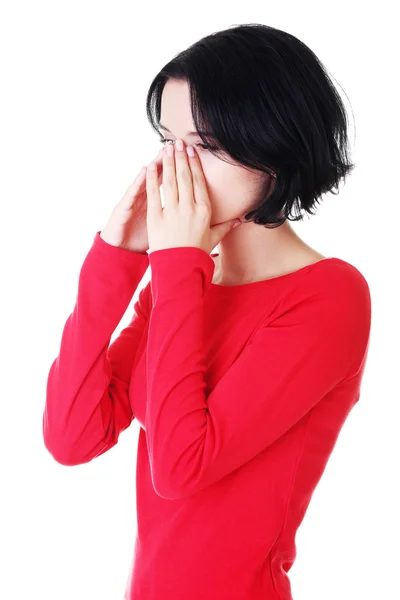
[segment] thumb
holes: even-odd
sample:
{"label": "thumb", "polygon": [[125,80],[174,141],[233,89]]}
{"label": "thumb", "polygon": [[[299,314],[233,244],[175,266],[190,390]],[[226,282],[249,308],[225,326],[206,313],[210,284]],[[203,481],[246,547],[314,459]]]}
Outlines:
{"label": "thumb", "polygon": [[241,221],[237,219],[233,219],[214,226],[210,229],[213,233],[214,239],[214,246],[216,246],[229,231],[240,225],[241,225]]}

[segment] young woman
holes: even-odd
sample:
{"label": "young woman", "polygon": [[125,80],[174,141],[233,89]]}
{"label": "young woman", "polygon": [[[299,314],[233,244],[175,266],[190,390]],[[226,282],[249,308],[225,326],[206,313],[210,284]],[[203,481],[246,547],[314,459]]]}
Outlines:
{"label": "young woman", "polygon": [[[115,208],[103,231],[97,233],[81,269],[76,304],[65,325],[59,354],[49,372],[43,428],[45,446],[59,464],[74,465],[88,462],[115,446],[121,433],[136,419],[140,426],[137,462],[137,535],[125,600],[291,600],[289,571],[296,557],[295,536],[350,410],[358,400],[367,357],[371,319],[371,301],[368,283],[357,268],[341,258],[325,256],[298,237],[288,223],[312,211],[322,194],[333,191],[355,166],[347,161],[346,115],[341,100],[319,60],[308,47],[290,34],[261,24],[236,26],[205,37],[176,56],[156,75],[147,95],[147,116],[169,150],[155,158],[155,171],[144,167]],[[152,279],[139,293],[131,322],[110,345],[110,340],[149,265]],[[161,206],[160,184],[166,205]]]}

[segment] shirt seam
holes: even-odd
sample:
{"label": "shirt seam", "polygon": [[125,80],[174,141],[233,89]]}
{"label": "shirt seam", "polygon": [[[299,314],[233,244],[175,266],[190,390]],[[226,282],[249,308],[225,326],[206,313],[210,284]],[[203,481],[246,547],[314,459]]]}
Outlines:
{"label": "shirt seam", "polygon": [[274,590],[279,600],[283,600],[281,596],[277,589],[275,580],[272,568],[272,556],[274,552],[274,549],[277,545],[285,528],[287,521],[289,510],[289,506],[291,498],[294,488],[296,478],[299,467],[300,461],[304,451],[305,443],[308,431],[310,419],[313,412],[313,410],[310,410],[306,423],[304,427],[304,432],[295,467],[293,471],[292,479],[287,497],[283,522],[279,533],[276,538],[269,554],[269,562],[270,572]]}

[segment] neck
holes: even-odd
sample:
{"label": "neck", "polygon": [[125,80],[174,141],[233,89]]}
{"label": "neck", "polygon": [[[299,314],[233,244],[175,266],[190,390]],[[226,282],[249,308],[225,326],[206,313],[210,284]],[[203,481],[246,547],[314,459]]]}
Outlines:
{"label": "neck", "polygon": [[277,276],[300,268],[309,261],[312,253],[317,254],[296,233],[287,221],[277,228],[268,229],[260,225],[243,221],[241,226],[229,232],[218,245],[219,259],[217,263],[218,271],[215,277],[229,285],[238,285]]}

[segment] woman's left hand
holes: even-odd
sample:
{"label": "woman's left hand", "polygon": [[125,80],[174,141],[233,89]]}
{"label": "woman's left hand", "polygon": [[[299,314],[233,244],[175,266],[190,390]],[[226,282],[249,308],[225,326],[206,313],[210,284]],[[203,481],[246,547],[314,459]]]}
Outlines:
{"label": "woman's left hand", "polygon": [[[161,207],[161,197],[158,179],[157,164],[155,170],[151,170],[149,165],[147,169],[146,179],[147,205],[147,228],[149,247],[149,252],[161,249],[186,246],[197,247],[210,254],[225,235],[231,231],[236,224],[240,224],[240,220],[235,219],[210,227],[212,212],[205,179],[199,158],[192,147],[194,156],[189,156],[183,144],[183,150],[179,150],[178,140],[176,150],[170,143],[163,151],[163,175],[162,179],[165,207]],[[167,155],[167,149],[172,149],[172,156]]]}

